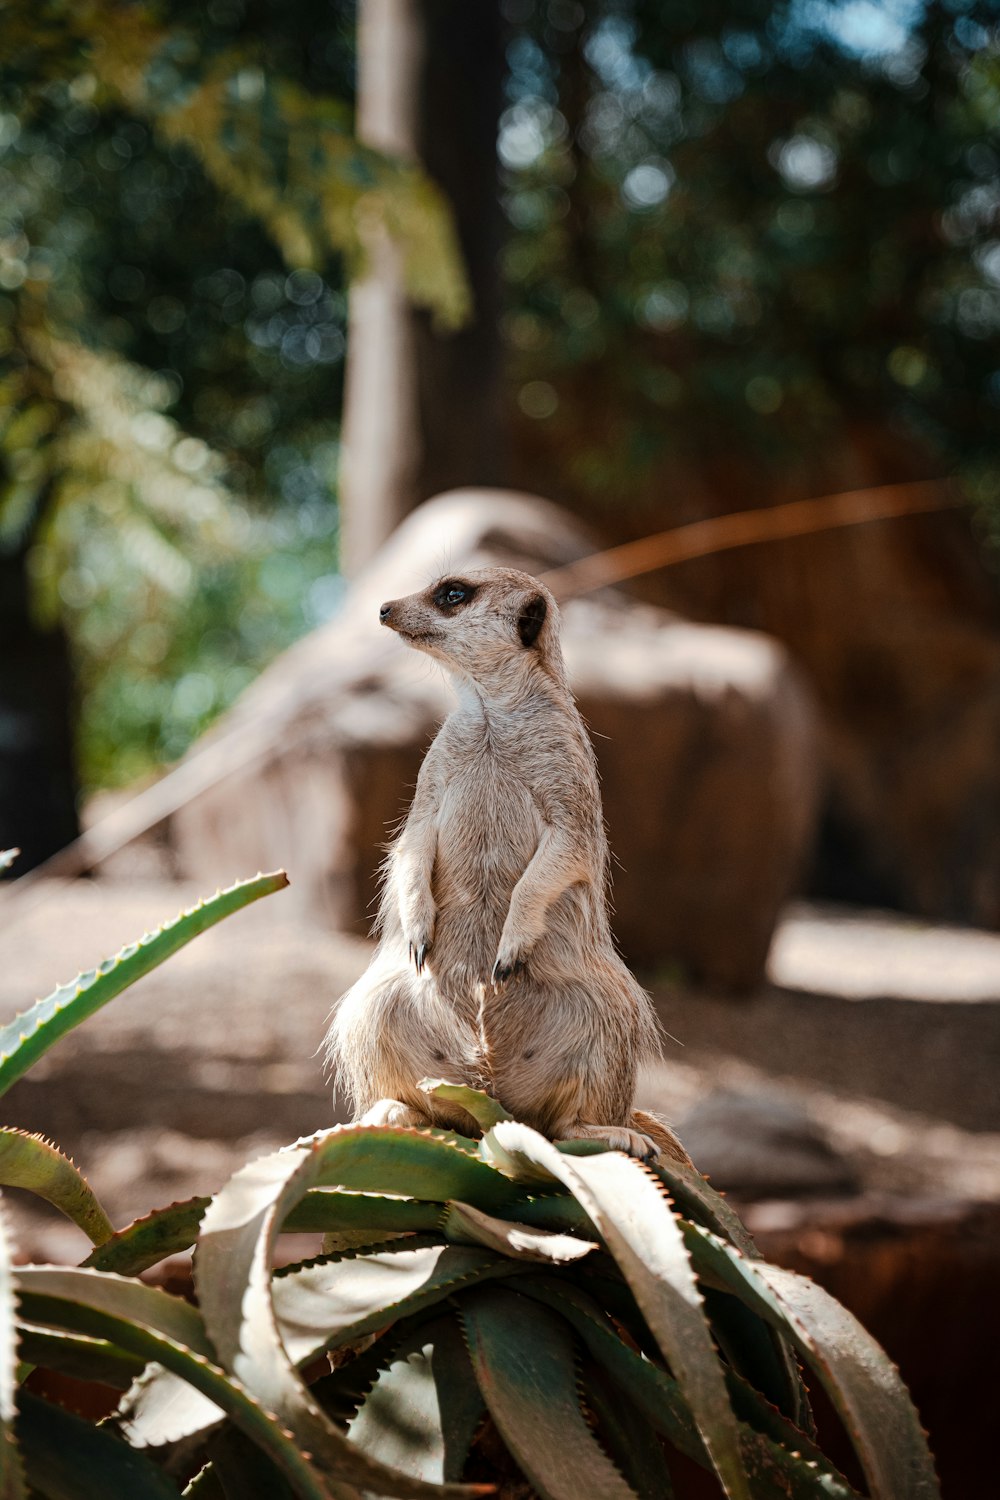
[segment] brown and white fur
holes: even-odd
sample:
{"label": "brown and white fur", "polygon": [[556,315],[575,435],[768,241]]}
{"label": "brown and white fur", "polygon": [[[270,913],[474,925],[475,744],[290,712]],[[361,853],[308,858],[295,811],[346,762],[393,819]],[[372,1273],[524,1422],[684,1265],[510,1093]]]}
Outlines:
{"label": "brown and white fur", "polygon": [[687,1161],[679,1141],[657,1117],[632,1109],[638,1063],[659,1050],[652,1004],[617,954],[607,919],[608,852],[594,753],[566,680],[555,600],[537,580],[519,571],[490,567],[446,577],[423,591],[382,605],[380,621],[449,670],[460,702],[439,730],[423,762],[411,808],[387,858],[378,927],[380,942],[367,972],[341,1000],[330,1027],[327,1049],[359,1117],[367,1123],[435,1124],[469,1130],[466,1112],[428,1097],[417,1087],[425,1076],[487,1088],[512,1115],[555,1139],[595,1138],[644,1158],[657,1151]]}

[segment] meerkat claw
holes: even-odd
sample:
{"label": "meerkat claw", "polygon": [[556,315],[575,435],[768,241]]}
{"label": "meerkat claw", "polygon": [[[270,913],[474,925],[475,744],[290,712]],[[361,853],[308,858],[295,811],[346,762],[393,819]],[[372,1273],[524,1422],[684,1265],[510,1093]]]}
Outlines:
{"label": "meerkat claw", "polygon": [[408,945],[408,951],[409,961],[414,964],[417,974],[422,975],[430,945],[425,942],[417,944],[411,941]]}
{"label": "meerkat claw", "polygon": [[492,987],[497,990],[516,973],[523,969],[524,965],[523,960],[515,960],[509,964],[504,964],[499,958],[494,965],[491,977]]}

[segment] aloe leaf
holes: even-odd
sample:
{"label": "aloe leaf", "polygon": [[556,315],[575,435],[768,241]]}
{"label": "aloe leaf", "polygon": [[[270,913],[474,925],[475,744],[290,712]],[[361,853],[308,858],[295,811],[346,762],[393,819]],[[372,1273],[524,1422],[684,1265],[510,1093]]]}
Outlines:
{"label": "aloe leaf", "polygon": [[379,1375],[349,1428],[350,1438],[361,1449],[376,1455],[396,1468],[429,1482],[459,1481],[476,1431],[485,1409],[460,1332],[452,1316],[429,1321],[400,1345],[388,1366]]}
{"label": "aloe leaf", "polygon": [[241,882],[201,902],[151,934],[126,947],[92,971],[80,974],[74,981],[60,987],[0,1029],[0,1095],[6,1092],[55,1042],[205,930],[259,898],[283,888],[289,883],[283,870]]}
{"label": "aloe leaf", "polygon": [[11,1127],[2,1127],[0,1131],[0,1186],[25,1189],[49,1202],[86,1233],[92,1243],[98,1244],[112,1236],[114,1229],[105,1211],[85,1178],[72,1161],[42,1137]]}
{"label": "aloe leaf", "polygon": [[738,1295],[762,1317],[789,1334],[824,1386],[847,1429],[860,1460],[873,1500],[937,1500],[939,1489],[930,1452],[917,1413],[895,1367],[856,1318],[808,1278],[759,1262],[748,1261],[734,1248],[697,1225],[685,1225],[684,1234],[700,1277]]}
{"label": "aloe leaf", "polygon": [[330,1373],[322,1377],[311,1386],[311,1391],[324,1411],[345,1431],[353,1419],[381,1371],[390,1364],[399,1346],[411,1333],[436,1314],[435,1310],[393,1323],[379,1336],[366,1341],[359,1351],[348,1352]]}
{"label": "aloe leaf", "polygon": [[702,1301],[677,1219],[665,1202],[657,1181],[635,1160],[617,1152],[577,1158],[565,1157],[538,1133],[521,1124],[502,1122],[489,1134],[504,1150],[545,1170],[575,1193],[619,1266],[690,1407],[729,1500],[752,1500],[741,1456],[736,1420],[730,1407],[723,1373],[702,1308]]}
{"label": "aloe leaf", "polygon": [[34,1326],[20,1322],[19,1352],[22,1360],[33,1366],[66,1374],[81,1380],[96,1382],[123,1391],[141,1374],[144,1367],[143,1361],[116,1348],[106,1340]]}
{"label": "aloe leaf", "polygon": [[[660,1159],[648,1167],[668,1191],[676,1208],[682,1216],[702,1225],[732,1244],[750,1260],[761,1260],[760,1253],[738,1215],[695,1168],[676,1161]],[[755,1340],[759,1362],[769,1366],[777,1383],[772,1392],[777,1403],[796,1424],[810,1433],[815,1433],[808,1396],[799,1369],[787,1341],[779,1331],[769,1328],[766,1335],[772,1351],[766,1351],[760,1338]]]}
{"label": "aloe leaf", "polygon": [[[777,1338],[775,1329],[736,1297],[702,1283],[706,1311],[714,1337],[730,1367],[745,1376],[767,1399],[790,1419],[801,1424],[801,1404],[796,1395],[801,1384],[794,1358],[784,1341]],[[791,1378],[789,1365],[796,1370],[795,1378]]]}
{"label": "aloe leaf", "polygon": [[[465,1246],[416,1245],[408,1244],[361,1256],[348,1255],[322,1259],[281,1272],[273,1279],[271,1293],[277,1327],[283,1349],[292,1364],[303,1366],[324,1350],[352,1344],[396,1321],[424,1313],[456,1292],[482,1280],[516,1274],[527,1268],[517,1262]],[[205,1398],[167,1370],[148,1372],[127,1396],[122,1408],[128,1415],[132,1430],[143,1442],[160,1443],[194,1435],[217,1423],[221,1415]],[[334,1392],[339,1384],[353,1391],[353,1376],[346,1368],[330,1378]],[[366,1392],[366,1386],[355,1391],[359,1398]],[[346,1410],[353,1411],[357,1403],[352,1401]],[[374,1364],[372,1379],[380,1366]]]}
{"label": "aloe leaf", "polygon": [[499,1102],[483,1091],[437,1079],[425,1078],[417,1085],[421,1090],[437,1098],[460,1107],[475,1120],[482,1130],[486,1131],[501,1120],[508,1120],[512,1118]]}
{"label": "aloe leaf", "polygon": [[25,1491],[22,1466],[15,1439],[14,1428],[17,1404],[18,1349],[16,1287],[13,1276],[12,1249],[4,1208],[0,1204],[0,1500],[22,1500]]}
{"label": "aloe leaf", "polygon": [[666,1162],[658,1158],[647,1167],[668,1191],[679,1213],[684,1217],[701,1224],[722,1238],[731,1242],[749,1259],[759,1261],[762,1257],[739,1215],[696,1169],[673,1160]]}
{"label": "aloe leaf", "polygon": [[19,856],[21,852],[19,848],[9,848],[0,851],[0,872],[11,868]]}
{"label": "aloe leaf", "polygon": [[195,1197],[160,1208],[134,1221],[97,1246],[85,1260],[83,1266],[124,1276],[135,1276],[173,1254],[179,1254],[190,1248],[196,1240],[201,1220],[211,1200],[207,1197]]}
{"label": "aloe leaf", "polygon": [[85,1268],[18,1267],[14,1278],[22,1315],[30,1322],[101,1338],[149,1363],[158,1363],[180,1376],[234,1421],[277,1465],[301,1500],[358,1500],[354,1491],[328,1489],[282,1425],[235,1379],[216,1366],[199,1311],[180,1299],[142,1283]]}
{"label": "aloe leaf", "polygon": [[325,1188],[311,1190],[291,1211],[281,1228],[286,1232],[364,1233],[373,1241],[387,1234],[429,1232],[438,1229],[441,1219],[441,1208],[437,1203]]}
{"label": "aloe leaf", "polygon": [[[490,1172],[479,1159],[444,1140],[413,1131],[336,1126],[306,1142],[251,1163],[236,1174],[213,1201],[203,1222],[195,1268],[196,1286],[208,1329],[222,1362],[284,1422],[332,1489],[343,1482],[383,1494],[431,1500],[442,1492],[382,1465],[350,1444],[319,1407],[298,1375],[288,1333],[283,1340],[272,1299],[270,1268],[275,1238],[290,1212],[310,1188],[323,1185],[372,1186],[423,1196],[428,1176],[464,1179]],[[406,1185],[406,1162],[412,1161],[421,1186]],[[453,1485],[451,1495],[462,1496],[481,1491]],[[376,1164],[389,1181],[371,1182]]]}
{"label": "aloe leaf", "polygon": [[201,1386],[189,1381],[185,1373],[164,1362],[147,1364],[125,1392],[119,1404],[117,1415],[135,1447],[157,1447],[179,1442],[197,1435],[200,1439],[223,1422],[226,1413]]}
{"label": "aloe leaf", "polygon": [[511,1207],[510,1212],[516,1213],[518,1221],[530,1227],[547,1229],[554,1232],[576,1232],[585,1237],[592,1237],[595,1233],[593,1225],[580,1203],[568,1193],[526,1196],[522,1201]]}
{"label": "aloe leaf", "polygon": [[182,1493],[186,1500],[229,1500],[221,1483],[217,1468],[210,1461],[189,1482]]}
{"label": "aloe leaf", "polygon": [[[318,1189],[307,1193],[304,1199],[294,1207],[282,1227],[284,1232],[309,1232],[371,1230],[365,1237],[373,1241],[392,1231],[409,1233],[434,1229],[440,1223],[441,1211],[436,1205],[359,1193],[342,1193],[333,1189]],[[96,1248],[82,1265],[127,1276],[137,1275],[171,1255],[182,1253],[194,1245],[204,1213],[212,1199],[208,1197],[195,1197],[156,1210],[126,1226]]]}
{"label": "aloe leaf", "polygon": [[475,1148],[466,1149],[440,1133],[422,1129],[364,1126],[338,1126],[316,1138],[314,1148],[320,1152],[317,1180],[310,1186],[335,1186],[371,1193],[396,1193],[412,1199],[443,1202],[459,1198],[489,1211],[496,1211],[518,1201],[519,1193],[501,1174],[485,1164]]}
{"label": "aloe leaf", "polygon": [[[628,1400],[677,1450],[706,1467],[711,1467],[707,1452],[675,1380],[625,1344],[612,1323],[593,1300],[561,1278],[531,1275],[518,1280],[518,1292],[549,1304],[570,1323],[592,1357],[606,1369],[623,1400]],[[754,1500],[860,1500],[856,1492],[809,1440],[772,1408],[769,1413],[768,1434],[740,1422],[740,1444]],[[746,1395],[748,1405],[759,1420],[761,1400],[744,1386],[736,1397]]]}
{"label": "aloe leaf", "polygon": [[578,1393],[577,1349],[570,1331],[561,1319],[504,1287],[473,1291],[461,1299],[460,1314],[476,1379],[490,1413],[510,1453],[543,1500],[580,1500],[581,1496],[601,1495],[602,1500],[635,1500],[635,1492],[597,1443],[581,1410]]}
{"label": "aloe leaf", "polygon": [[147,1458],[108,1431],[62,1408],[25,1392],[22,1396],[16,1430],[33,1491],[42,1493],[50,1500],[107,1500],[111,1497],[126,1497],[130,1500],[178,1500],[178,1486]]}
{"label": "aloe leaf", "polygon": [[272,1292],[276,1320],[288,1355],[299,1366],[323,1351],[344,1347],[402,1317],[412,1316],[479,1282],[518,1275],[532,1268],[529,1264],[468,1245],[425,1245],[410,1249],[408,1242],[373,1253],[318,1261],[275,1277]]}
{"label": "aloe leaf", "polygon": [[[140,1281],[86,1268],[29,1265],[15,1267],[14,1287],[19,1299],[21,1314],[26,1321],[86,1333],[91,1331],[83,1326],[90,1311],[128,1321],[174,1340],[197,1354],[213,1358],[213,1351],[199,1311],[186,1301]],[[94,1336],[105,1337],[102,1331]]]}
{"label": "aloe leaf", "polygon": [[445,1236],[450,1242],[476,1244],[516,1259],[554,1263],[565,1263],[581,1259],[599,1247],[595,1242],[493,1217],[467,1204],[453,1202],[448,1205],[441,1226]]}
{"label": "aloe leaf", "polygon": [[261,1461],[261,1453],[240,1433],[228,1425],[211,1439],[209,1446],[213,1472],[217,1486],[214,1494],[226,1500],[292,1500],[293,1493],[271,1463]]}
{"label": "aloe leaf", "polygon": [[585,1365],[583,1381],[587,1404],[597,1421],[597,1430],[612,1460],[625,1477],[641,1500],[673,1500],[673,1490],[663,1449],[652,1427],[630,1401],[622,1399],[622,1393],[599,1365],[589,1360]]}

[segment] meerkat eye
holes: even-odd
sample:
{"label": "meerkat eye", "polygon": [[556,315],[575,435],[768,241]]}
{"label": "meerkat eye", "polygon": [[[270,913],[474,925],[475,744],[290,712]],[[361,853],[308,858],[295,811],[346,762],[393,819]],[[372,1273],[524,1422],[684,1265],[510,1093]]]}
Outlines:
{"label": "meerkat eye", "polygon": [[447,580],[439,586],[434,595],[434,603],[441,608],[454,608],[461,604],[469,602],[476,592],[475,587],[457,580]]}

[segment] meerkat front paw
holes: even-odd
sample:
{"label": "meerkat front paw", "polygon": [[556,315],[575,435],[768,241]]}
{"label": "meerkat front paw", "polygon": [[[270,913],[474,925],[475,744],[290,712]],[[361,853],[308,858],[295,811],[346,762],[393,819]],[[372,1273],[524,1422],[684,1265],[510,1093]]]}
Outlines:
{"label": "meerkat front paw", "polygon": [[431,947],[430,941],[426,939],[417,939],[416,941],[410,940],[408,944],[408,954],[410,962],[414,964],[417,975],[422,975]]}
{"label": "meerkat front paw", "polygon": [[491,975],[491,982],[494,992],[498,990],[515,974],[524,969],[525,963],[524,958],[513,956],[505,956],[501,950],[493,967]]}
{"label": "meerkat front paw", "polygon": [[422,974],[432,946],[436,915],[433,906],[422,903],[420,908],[402,913],[402,923],[403,935],[407,942],[409,961],[413,964],[418,975]]}

